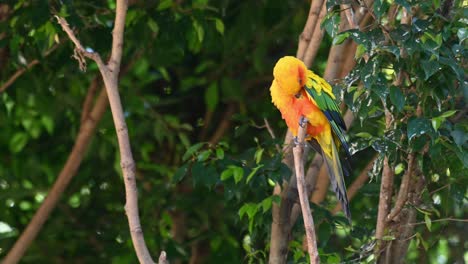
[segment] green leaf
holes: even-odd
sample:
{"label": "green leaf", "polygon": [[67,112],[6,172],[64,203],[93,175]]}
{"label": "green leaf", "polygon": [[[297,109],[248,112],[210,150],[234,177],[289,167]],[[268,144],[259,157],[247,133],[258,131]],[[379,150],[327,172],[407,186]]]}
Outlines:
{"label": "green leaf", "polygon": [[233,171],[229,168],[227,169],[222,172],[220,177],[222,181],[226,181],[228,179],[233,175]]}
{"label": "green leaf", "polygon": [[221,160],[224,159],[224,150],[221,148],[217,148],[216,151],[216,155],[217,159]]}
{"label": "green leaf", "polygon": [[249,183],[252,178],[257,172],[257,171],[265,165],[262,164],[256,167],[251,171],[247,177],[246,182],[247,183]]}
{"label": "green leaf", "polygon": [[21,151],[25,146],[27,143],[29,138],[28,134],[27,134],[23,132],[18,132],[14,134],[9,143],[9,147],[11,152],[13,153],[17,153]]}
{"label": "green leaf", "polygon": [[204,166],[204,164],[200,162],[195,162],[192,167],[191,171],[192,173],[192,177],[194,186],[198,186],[199,185],[204,186],[210,188],[218,181],[218,175],[216,171],[213,166]]}
{"label": "green leaf", "polygon": [[462,44],[467,37],[468,39],[468,31],[466,27],[461,27],[463,28],[459,28],[457,32],[457,35],[460,41],[459,40],[459,44]]}
{"label": "green leaf", "polygon": [[407,9],[408,12],[411,12],[411,6],[407,0],[395,0],[395,3],[400,5]]}
{"label": "green leaf", "polygon": [[385,235],[387,236],[383,236],[382,239],[382,240],[386,241],[390,241],[395,240],[395,236],[391,235]]}
{"label": "green leaf", "polygon": [[246,203],[240,208],[238,213],[240,218],[242,218],[246,213],[249,219],[253,219],[253,218],[256,214],[258,210],[258,205],[253,203]]}
{"label": "green leaf", "polygon": [[253,251],[252,247],[252,243],[250,235],[245,235],[243,239],[242,245],[245,251],[250,253],[251,252]]}
{"label": "green leaf", "polygon": [[407,134],[409,140],[412,140],[414,137],[433,132],[431,123],[426,119],[424,118],[417,118],[413,117],[412,119],[411,117],[408,123]]}
{"label": "green leaf", "polygon": [[170,8],[172,6],[173,2],[172,0],[162,0],[159,4],[157,8],[158,11],[164,10]]}
{"label": "green leaf", "polygon": [[254,157],[256,164],[260,164],[259,163],[261,160],[264,150],[265,149],[261,148],[259,150],[258,148],[254,155]]}
{"label": "green leaf", "polygon": [[354,135],[361,138],[370,139],[374,137],[369,133],[367,132],[358,132],[360,133],[357,133]]}
{"label": "green leaf", "polygon": [[452,116],[459,110],[450,110],[445,112],[439,117],[442,117],[447,118]]}
{"label": "green leaf", "polygon": [[261,203],[261,205],[263,209],[263,213],[267,212],[271,207],[272,205],[272,197],[268,197],[264,199]]}
{"label": "green leaf", "polygon": [[223,21],[221,19],[215,18],[215,26],[217,31],[222,35],[224,34],[225,27]]}
{"label": "green leaf", "polygon": [[200,142],[200,143],[195,144],[188,148],[184,155],[183,154],[182,160],[185,161],[187,160],[194,155],[194,153],[198,151],[205,143],[204,142]]}
{"label": "green leaf", "polygon": [[203,42],[204,36],[204,30],[201,24],[195,19],[193,19],[192,24],[198,38],[198,40],[201,44]]}
{"label": "green leaf", "polygon": [[433,75],[441,69],[441,68],[440,64],[437,61],[423,60],[421,61],[421,65],[424,71],[425,75],[425,80],[427,80]]}
{"label": "green leaf", "polygon": [[179,182],[184,178],[188,171],[188,164],[185,164],[177,170],[174,174],[172,178],[172,180],[174,183],[178,183]]}
{"label": "green leaf", "polygon": [[216,82],[214,82],[206,89],[205,94],[205,103],[209,111],[214,111],[218,103],[219,99],[218,88],[218,86]]}
{"label": "green leaf", "polygon": [[396,176],[397,175],[398,175],[404,171],[405,167],[403,163],[399,163],[395,168],[394,172]]}
{"label": "green leaf", "polygon": [[404,95],[401,90],[401,89],[395,86],[391,86],[390,89],[390,100],[395,107],[398,112],[400,112],[403,110],[405,103],[406,100]]}
{"label": "green leaf", "polygon": [[427,227],[430,232],[431,230],[432,223],[430,218],[428,214],[425,214],[424,217],[425,222],[426,226]]}
{"label": "green leaf", "polygon": [[468,140],[468,134],[464,132],[462,128],[460,127],[456,127],[455,130],[451,131],[451,135],[454,140],[455,144],[459,146],[461,148]]}
{"label": "green leaf", "polygon": [[441,124],[443,124],[447,118],[453,115],[458,111],[456,110],[451,110],[445,112],[441,115],[437,117],[432,118],[431,121],[432,126],[436,132],[440,128]]}
{"label": "green leaf", "polygon": [[342,44],[345,40],[349,38],[350,34],[349,32],[344,32],[342,33],[341,33],[335,36],[333,39],[332,45],[337,45]]}
{"label": "green leaf", "polygon": [[387,10],[389,6],[389,4],[384,0],[377,0],[375,1],[373,6],[374,12],[378,19],[380,19],[382,16]]}
{"label": "green leaf", "polygon": [[333,38],[334,38],[339,31],[340,17],[336,11],[331,11],[333,12],[328,12],[322,21],[321,27],[325,29],[328,34]]}
{"label": "green leaf", "polygon": [[197,159],[199,162],[203,162],[207,160],[210,156],[212,153],[212,151],[210,150],[206,150],[202,151],[198,156]]}
{"label": "green leaf", "polygon": [[244,175],[244,171],[242,167],[241,167],[236,166],[232,167],[234,179],[236,184],[241,181]]}
{"label": "green leaf", "polygon": [[149,28],[150,28],[152,32],[157,34],[159,31],[159,27],[157,23],[152,19],[150,19],[152,18],[148,19],[147,23]]}
{"label": "green leaf", "polygon": [[365,46],[366,45],[360,44],[359,44],[356,49],[355,58],[355,59],[359,59],[360,58],[365,54],[367,50]]}
{"label": "green leaf", "polygon": [[53,119],[49,116],[44,115],[42,116],[41,117],[41,122],[42,124],[49,134],[53,134],[52,133],[54,129],[54,123]]}

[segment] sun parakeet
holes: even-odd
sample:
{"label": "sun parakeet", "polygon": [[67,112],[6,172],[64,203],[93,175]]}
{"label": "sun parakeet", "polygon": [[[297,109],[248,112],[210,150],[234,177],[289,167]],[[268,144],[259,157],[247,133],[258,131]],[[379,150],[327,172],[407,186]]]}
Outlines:
{"label": "sun parakeet", "polygon": [[[351,217],[347,195],[343,175],[349,176],[351,169],[349,161],[350,154],[348,144],[345,137],[346,126],[341,115],[340,110],[337,105],[330,84],[307,68],[303,62],[296,58],[291,56],[287,56],[280,59],[276,64],[273,71],[274,79],[270,88],[271,95],[273,104],[279,109],[288,127],[294,136],[297,136],[301,115],[307,119],[306,140],[310,140],[315,149],[320,151],[328,168],[329,175],[332,186],[347,218],[351,221]],[[344,156],[340,157],[338,149],[344,149]]]}

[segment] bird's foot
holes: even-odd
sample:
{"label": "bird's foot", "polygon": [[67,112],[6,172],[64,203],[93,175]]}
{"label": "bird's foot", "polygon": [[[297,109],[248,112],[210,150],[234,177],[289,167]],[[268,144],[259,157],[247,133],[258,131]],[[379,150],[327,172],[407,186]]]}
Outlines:
{"label": "bird's foot", "polygon": [[306,117],[302,116],[301,116],[299,121],[299,125],[304,128],[308,121]]}
{"label": "bird's foot", "polygon": [[295,136],[294,139],[294,143],[296,146],[299,145],[299,141],[298,136]]}

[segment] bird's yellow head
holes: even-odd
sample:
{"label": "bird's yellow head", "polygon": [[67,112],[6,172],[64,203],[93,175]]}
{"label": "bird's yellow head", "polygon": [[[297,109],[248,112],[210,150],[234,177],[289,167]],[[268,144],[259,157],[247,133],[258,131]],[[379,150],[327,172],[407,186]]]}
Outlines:
{"label": "bird's yellow head", "polygon": [[283,92],[289,95],[295,95],[300,92],[301,88],[306,84],[307,69],[304,63],[300,60],[294,57],[290,56],[286,56],[278,60],[273,70],[273,75],[279,86]]}

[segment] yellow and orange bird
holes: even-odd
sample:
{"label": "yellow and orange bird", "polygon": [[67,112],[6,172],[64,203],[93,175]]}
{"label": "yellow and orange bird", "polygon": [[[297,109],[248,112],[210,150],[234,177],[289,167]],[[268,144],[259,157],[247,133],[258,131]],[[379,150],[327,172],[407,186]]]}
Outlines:
{"label": "yellow and orange bird", "polygon": [[[287,56],[280,59],[276,64],[273,71],[274,79],[270,88],[271,95],[273,104],[280,110],[281,114],[292,134],[296,137],[298,132],[300,120],[302,116],[307,119],[306,139],[310,141],[315,150],[321,153],[328,168],[329,175],[332,186],[347,218],[351,223],[351,217],[344,179],[343,175],[349,176],[351,169],[349,161],[350,156],[349,147],[345,137],[346,126],[344,122],[339,109],[335,101],[335,97],[329,83],[308,69],[302,61],[292,56]],[[340,158],[338,150],[341,147],[346,155]]]}

